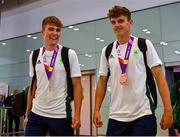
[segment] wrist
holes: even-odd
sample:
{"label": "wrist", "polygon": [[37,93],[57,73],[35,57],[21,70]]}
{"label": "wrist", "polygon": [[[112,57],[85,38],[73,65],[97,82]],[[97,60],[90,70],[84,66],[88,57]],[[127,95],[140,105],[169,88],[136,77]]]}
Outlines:
{"label": "wrist", "polygon": [[172,107],[165,107],[164,110],[164,112],[172,112]]}

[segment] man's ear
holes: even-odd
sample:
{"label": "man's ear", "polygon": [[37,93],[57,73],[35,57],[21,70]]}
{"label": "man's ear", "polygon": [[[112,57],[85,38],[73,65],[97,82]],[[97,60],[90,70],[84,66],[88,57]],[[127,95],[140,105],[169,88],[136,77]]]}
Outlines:
{"label": "man's ear", "polygon": [[131,18],[130,20],[130,24],[132,25],[133,24],[133,20]]}
{"label": "man's ear", "polygon": [[45,31],[41,30],[41,35],[44,36],[44,32]]}

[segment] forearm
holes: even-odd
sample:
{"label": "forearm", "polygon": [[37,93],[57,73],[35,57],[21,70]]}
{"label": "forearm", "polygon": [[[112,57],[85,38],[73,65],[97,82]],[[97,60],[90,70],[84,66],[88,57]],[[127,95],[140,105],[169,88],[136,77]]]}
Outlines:
{"label": "forearm", "polygon": [[31,110],[32,106],[32,102],[33,98],[32,95],[29,95],[32,93],[28,92],[28,96],[27,103],[26,112],[25,116],[28,116],[28,114]]}
{"label": "forearm", "polygon": [[101,75],[98,81],[98,84],[96,89],[95,102],[94,112],[98,112],[97,111],[99,112],[104,98],[105,96],[107,84],[108,78],[103,76],[103,78]]}
{"label": "forearm", "polygon": [[166,80],[164,76],[164,74],[161,68],[162,67],[158,67],[156,72],[155,73],[155,77],[158,87],[159,92],[163,102],[164,108],[166,110],[172,109],[170,97],[170,93]]}
{"label": "forearm", "polygon": [[[32,91],[31,89],[31,85],[28,91],[27,104],[26,110],[26,114],[24,115],[28,116],[28,114],[31,110],[32,106],[32,102],[35,95],[36,87],[36,81],[35,81],[33,86],[32,87]],[[31,82],[31,84],[32,84],[32,83]]]}
{"label": "forearm", "polygon": [[83,85],[79,84],[78,85],[74,87],[74,100],[75,114],[79,115],[80,116],[82,101],[82,86]]}
{"label": "forearm", "polygon": [[81,111],[82,99],[82,89],[81,78],[79,77],[74,77],[76,78],[72,78],[73,85],[74,99],[74,107],[75,111],[74,111],[76,115],[80,116]]}

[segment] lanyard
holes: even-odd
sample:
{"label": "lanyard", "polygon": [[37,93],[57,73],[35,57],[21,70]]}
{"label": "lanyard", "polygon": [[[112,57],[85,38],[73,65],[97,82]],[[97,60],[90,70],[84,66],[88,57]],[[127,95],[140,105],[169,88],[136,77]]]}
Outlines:
{"label": "lanyard", "polygon": [[126,67],[127,67],[130,54],[134,39],[133,35],[132,37],[131,35],[130,38],[128,42],[128,44],[126,50],[125,56],[124,60],[123,58],[119,56],[120,50],[119,48],[118,50],[119,44],[117,40],[116,47],[117,52],[118,56],[118,60],[120,65],[121,71],[122,69],[122,74],[126,73]]}
{"label": "lanyard", "polygon": [[[55,63],[59,48],[57,46],[54,50],[53,55],[51,59],[50,66],[46,63],[46,58],[44,55],[43,60],[44,66],[48,79],[48,81],[51,77],[52,73],[53,72]],[[43,48],[42,55],[44,54],[45,50],[44,46]]]}

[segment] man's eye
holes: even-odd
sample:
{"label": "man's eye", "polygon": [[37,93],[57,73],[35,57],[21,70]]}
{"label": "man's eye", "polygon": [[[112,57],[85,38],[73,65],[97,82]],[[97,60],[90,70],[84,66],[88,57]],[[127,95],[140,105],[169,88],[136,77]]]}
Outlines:
{"label": "man's eye", "polygon": [[53,28],[48,28],[48,30],[53,31],[55,29]]}
{"label": "man's eye", "polygon": [[115,24],[115,21],[111,21],[111,24]]}
{"label": "man's eye", "polygon": [[60,29],[56,29],[56,32],[60,32],[62,30]]}

